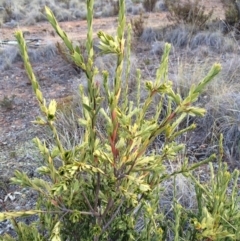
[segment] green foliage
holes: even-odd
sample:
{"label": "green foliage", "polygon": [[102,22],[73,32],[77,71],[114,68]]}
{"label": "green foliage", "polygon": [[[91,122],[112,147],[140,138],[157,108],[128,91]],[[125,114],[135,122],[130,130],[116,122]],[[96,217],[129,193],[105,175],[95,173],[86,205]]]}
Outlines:
{"label": "green foliage", "polygon": [[41,241],[45,240],[43,236],[41,235],[40,234],[35,224],[27,225],[23,223],[19,222],[18,224],[13,218],[12,223],[14,228],[17,234],[17,239],[15,239],[8,235],[5,235],[4,238],[1,238],[0,236],[0,241],[37,241]]}
{"label": "green foliage", "polygon": [[[92,29],[93,11],[93,0],[87,0],[88,12],[87,16],[88,30],[86,44],[87,58],[83,57],[80,47],[75,47],[67,35],[60,27],[50,9],[46,7],[46,14],[49,21],[66,46],[75,65],[83,71],[87,78],[88,86],[86,92],[81,85],[79,91],[81,96],[82,114],[78,120],[80,126],[84,129],[82,141],[70,149],[65,148],[56,127],[56,101],[52,100],[47,104],[30,64],[25,41],[21,31],[15,32],[26,71],[30,80],[41,111],[43,115],[36,118],[35,123],[39,125],[49,125],[55,141],[55,147],[48,148],[45,142],[35,137],[34,141],[45,161],[45,165],[37,170],[43,177],[31,179],[24,173],[16,171],[12,182],[21,186],[33,189],[39,193],[39,198],[34,210],[16,212],[16,211],[0,213],[0,220],[12,219],[18,235],[18,240],[50,240],[54,241],[67,240],[95,240],[166,240],[169,230],[174,236],[174,240],[187,237],[197,240],[237,236],[234,232],[238,221],[237,202],[231,205],[226,195],[226,188],[231,179],[237,176],[236,171],[232,176],[220,168],[216,179],[212,171],[211,187],[205,187],[197,181],[191,173],[195,169],[213,160],[215,155],[201,162],[190,165],[187,158],[179,169],[172,172],[166,170],[164,160],[173,161],[180,151],[184,150],[184,145],[176,141],[177,137],[188,131],[193,129],[195,124],[180,130],[179,125],[189,116],[201,116],[205,115],[205,110],[193,105],[206,86],[219,72],[221,68],[219,64],[215,64],[204,79],[197,85],[191,87],[185,98],[174,92],[171,82],[168,78],[168,57],[170,50],[170,45],[166,44],[160,65],[156,72],[155,81],[148,81],[142,86],[140,70],[137,71],[135,100],[129,99],[129,92],[128,79],[130,68],[130,46],[131,34],[129,25],[127,43],[125,44],[124,32],[126,25],[124,0],[119,1],[119,12],[117,34],[112,36],[100,31],[98,35],[100,42],[99,48],[103,54],[114,54],[116,58],[116,68],[112,86],[107,70],[102,72],[103,83],[99,83],[95,79],[98,70],[94,65],[93,33]],[[195,182],[199,209],[197,214],[186,210],[173,199],[175,221],[167,221],[159,205],[159,200],[164,181],[181,173],[190,177]],[[39,217],[38,221],[30,226],[16,223],[15,218],[35,214]],[[162,135],[166,138],[163,147],[158,153],[152,149],[149,153],[150,146],[158,135]],[[99,118],[104,119],[105,139],[96,131]],[[126,79],[123,80],[123,61],[127,61]],[[192,222],[190,231],[186,232],[184,228],[191,218]],[[141,102],[141,94],[144,89],[147,94],[146,98]],[[236,200],[235,187],[231,200]],[[217,226],[210,220],[218,218]],[[8,235],[1,240],[13,240]],[[154,100],[159,97],[158,105],[154,105]],[[155,110],[154,114],[149,114],[150,108]],[[103,84],[104,94],[100,90]],[[107,103],[107,107],[103,106],[103,101]],[[139,229],[139,222],[143,224]],[[204,225],[210,221],[210,225]],[[224,221],[225,227],[221,226]]]}
{"label": "green foliage", "polygon": [[177,208],[178,212],[178,217],[182,222],[180,227],[183,227],[183,224],[189,222],[190,218],[189,228],[182,233],[180,229],[179,230],[180,235],[187,240],[239,240],[240,236],[240,208],[239,203],[240,199],[238,194],[239,190],[238,189],[239,170],[234,170],[233,174],[228,171],[227,164],[222,162],[223,153],[222,136],[220,137],[220,152],[218,158],[218,168],[216,172],[215,171],[212,163],[209,164],[211,174],[210,179],[207,183],[203,184],[191,174],[190,175],[195,187],[197,198],[197,206],[198,208],[196,213],[191,211],[187,213],[179,204]]}
{"label": "green foliage", "polygon": [[189,0],[185,1],[181,1],[165,0],[165,3],[168,8],[170,13],[168,17],[171,21],[178,23],[190,24],[194,26],[194,27],[203,28],[206,23],[211,17],[213,13],[213,10],[209,11],[211,12],[206,13],[205,8],[204,6],[199,3],[199,0],[195,0],[193,1]]}

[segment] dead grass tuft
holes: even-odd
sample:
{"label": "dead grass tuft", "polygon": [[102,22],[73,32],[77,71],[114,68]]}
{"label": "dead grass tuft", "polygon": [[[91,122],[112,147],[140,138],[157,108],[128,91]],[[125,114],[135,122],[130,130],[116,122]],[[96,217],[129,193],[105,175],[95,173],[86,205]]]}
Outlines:
{"label": "dead grass tuft", "polygon": [[81,114],[81,111],[80,111],[78,106],[70,101],[71,102],[65,103],[62,107],[64,108],[59,109],[57,116],[58,121],[57,124],[57,129],[64,146],[68,150],[82,142],[82,138],[84,138],[84,132],[83,128],[79,125],[78,120]]}
{"label": "dead grass tuft", "polygon": [[36,48],[29,48],[29,56],[31,61],[34,62],[41,62],[45,60],[46,59],[51,59],[57,55],[58,54],[57,50],[56,45],[50,42],[50,43],[47,44],[42,46],[35,49]]}
{"label": "dead grass tuft", "polygon": [[12,64],[19,56],[19,52],[17,48],[18,47],[12,46],[5,46],[1,49],[0,47],[0,70],[4,70],[9,69],[12,65]]}
{"label": "dead grass tuft", "polygon": [[173,29],[172,31],[168,31],[164,37],[166,41],[170,43],[176,47],[182,48],[183,47],[187,46],[188,43],[190,38],[191,38],[192,33],[192,29],[187,26],[184,26],[184,25]]}
{"label": "dead grass tuft", "polygon": [[155,28],[154,29],[150,27],[146,27],[148,28],[144,28],[143,32],[140,38],[140,39],[142,42],[151,43],[156,41],[156,40],[160,41],[164,39],[163,34],[164,36],[163,31],[160,30]]}
{"label": "dead grass tuft", "polygon": [[157,41],[169,42],[175,47],[181,49],[188,48],[192,51],[196,50],[203,47],[206,47],[206,50],[210,52],[220,53],[221,54],[227,52],[232,52],[238,50],[238,44],[236,39],[231,35],[227,35],[223,33],[220,29],[214,31],[210,30],[204,30],[198,31],[190,25],[182,24],[174,26],[168,26],[160,29],[146,28],[144,29],[142,34],[140,40],[147,43],[153,43]]}

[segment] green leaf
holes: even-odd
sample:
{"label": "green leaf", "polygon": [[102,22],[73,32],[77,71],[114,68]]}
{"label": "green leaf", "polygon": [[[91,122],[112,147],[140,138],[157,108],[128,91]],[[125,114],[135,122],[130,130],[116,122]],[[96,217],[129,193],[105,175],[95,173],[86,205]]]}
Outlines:
{"label": "green leaf", "polygon": [[62,241],[62,239],[60,237],[60,221],[56,223],[51,233],[51,241]]}
{"label": "green leaf", "polygon": [[150,186],[147,184],[140,184],[139,186],[139,190],[142,192],[146,192],[151,190]]}
{"label": "green leaf", "polygon": [[83,104],[83,106],[90,114],[92,110],[91,111],[91,107],[86,104]]}
{"label": "green leaf", "polygon": [[42,212],[41,210],[30,210],[28,211],[22,211],[8,212],[4,212],[0,213],[0,221],[5,221],[3,220],[10,219],[20,217],[24,217],[33,215],[38,214]]}
{"label": "green leaf", "polygon": [[153,89],[153,82],[151,81],[147,81],[145,84],[147,89],[150,91],[154,90]]}
{"label": "green leaf", "polygon": [[75,64],[81,68],[82,70],[86,71],[86,66],[84,62],[83,56],[76,51],[74,51],[72,55],[73,60]]}
{"label": "green leaf", "polygon": [[88,126],[89,122],[88,124],[88,121],[82,118],[80,118],[79,117],[78,122],[80,125],[85,127]]}
{"label": "green leaf", "polygon": [[50,169],[48,167],[44,166],[37,168],[37,172],[38,172],[42,174],[47,174],[51,173]]}
{"label": "green leaf", "polygon": [[43,118],[39,117],[37,117],[35,121],[32,121],[32,123],[40,125],[46,125],[47,123]]}
{"label": "green leaf", "polygon": [[39,101],[42,102],[43,100],[42,92],[38,89],[36,89],[36,96]]}

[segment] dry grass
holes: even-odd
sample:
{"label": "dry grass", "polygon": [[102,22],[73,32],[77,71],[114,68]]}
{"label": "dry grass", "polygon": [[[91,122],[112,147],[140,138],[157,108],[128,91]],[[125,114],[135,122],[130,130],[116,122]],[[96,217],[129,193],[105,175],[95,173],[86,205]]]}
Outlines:
{"label": "dry grass", "polygon": [[57,128],[60,135],[61,140],[65,148],[68,150],[72,149],[73,147],[78,145],[78,143],[81,143],[84,136],[84,131],[82,127],[78,124],[78,117],[79,119],[81,113],[78,107],[73,108],[74,106],[70,104],[65,106],[64,111],[59,111],[57,118],[58,118]]}
{"label": "dry grass", "polygon": [[[218,28],[209,26],[209,29],[198,31],[190,25],[179,24],[181,25],[171,25],[161,28],[162,29],[156,28],[145,28],[140,38],[140,40],[146,43],[153,43],[156,41],[160,41],[167,42],[171,43],[174,47],[181,49],[190,48],[191,51],[203,47],[207,47],[207,52],[216,52],[220,54],[228,52],[233,52],[237,48],[238,44],[232,33],[225,35],[222,30],[220,26]],[[214,30],[211,28],[215,28]]]}
{"label": "dry grass", "polygon": [[[43,13],[44,6],[46,5],[51,8],[55,15],[58,21],[65,21],[79,19],[85,20],[87,15],[86,2],[82,1],[73,0],[63,1],[51,0],[53,1],[43,0],[26,0],[14,1],[0,0],[0,23],[9,25],[13,20],[16,27],[18,24],[28,25],[32,25],[36,23],[41,21],[45,21],[46,19]],[[94,4],[95,18],[114,16],[118,15],[118,1],[112,0],[107,1],[101,0],[96,0]],[[142,3],[136,3],[131,0],[126,1],[127,12],[134,15],[145,11]]]}
{"label": "dry grass", "polygon": [[[19,52],[17,46],[6,45],[1,48],[1,45],[0,48],[0,70],[6,70],[10,68],[11,68],[12,64],[15,62],[20,60],[20,57]],[[45,58],[50,59],[56,56],[57,52],[56,46],[52,43],[48,43],[48,44],[42,46],[36,49],[37,48],[29,48],[29,56],[31,61],[34,62],[41,62],[47,59]]]}
{"label": "dry grass", "polygon": [[48,44],[44,45],[39,48],[35,49],[33,48],[29,48],[29,56],[31,61],[36,62],[41,62],[45,60],[43,59],[51,59],[57,55],[58,54],[56,46],[53,43],[49,42]]}
{"label": "dry grass", "polygon": [[15,61],[18,55],[18,49],[16,47],[12,46],[8,46],[3,49],[2,49],[0,45],[0,70],[5,70],[11,67],[13,62]]}
{"label": "dry grass", "polygon": [[[52,0],[54,1],[42,0],[35,0],[31,1],[27,0],[14,1],[0,0],[0,18],[2,23],[4,24],[9,22],[14,21],[18,24],[23,20],[22,24],[27,25],[31,25],[37,22],[46,20],[46,19],[43,13],[43,9],[45,5],[49,6],[52,10],[59,21],[65,21],[77,19],[86,19],[86,3],[79,1],[74,0],[66,1],[60,1]],[[116,15],[116,5],[113,0],[109,5],[104,4],[102,0],[97,0],[99,1],[95,1],[95,12],[100,13],[100,16],[111,16]]]}

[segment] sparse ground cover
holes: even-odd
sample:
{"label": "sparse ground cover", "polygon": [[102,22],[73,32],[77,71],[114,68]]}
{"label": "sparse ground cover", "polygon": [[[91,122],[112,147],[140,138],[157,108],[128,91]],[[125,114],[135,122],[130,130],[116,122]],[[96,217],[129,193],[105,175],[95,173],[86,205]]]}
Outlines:
{"label": "sparse ground cover", "polygon": [[[50,5],[63,28],[77,44],[86,38],[86,22],[78,19],[86,19],[86,5],[75,1],[57,2],[52,1],[10,2],[0,1],[2,17],[2,26],[0,30],[0,38],[2,45],[0,49],[0,74],[1,112],[0,117],[1,129],[0,193],[1,211],[29,209],[34,205],[35,193],[9,184],[9,180],[15,169],[24,170],[30,176],[34,177],[39,176],[35,169],[41,165],[42,160],[31,140],[37,135],[46,139],[50,146],[52,140],[48,135],[48,130],[44,130],[30,123],[39,113],[36,101],[32,93],[32,89],[26,75],[16,46],[10,44],[9,40],[14,40],[13,34],[18,24],[25,32],[26,38],[30,40],[30,57],[43,91],[47,99],[57,98],[59,108],[59,131],[67,147],[75,144],[79,139],[81,134],[76,119],[79,112],[77,103],[78,97],[76,93],[77,85],[84,82],[83,73],[72,64],[65,60],[55,44],[59,39],[53,32],[45,19],[42,8],[45,4]],[[144,5],[140,2],[126,1],[128,17],[128,21],[143,11],[144,27],[142,34],[133,38],[132,55],[133,64],[131,74],[137,68],[141,68],[143,79],[150,79],[154,76],[163,52],[164,42],[170,42],[173,47],[170,54],[169,65],[169,77],[174,83],[174,87],[182,96],[187,95],[186,91],[193,83],[197,83],[206,75],[214,61],[222,64],[222,72],[206,90],[198,104],[208,110],[204,118],[189,118],[187,125],[194,122],[198,124],[197,129],[181,138],[187,144],[187,154],[192,162],[197,162],[217,151],[220,132],[224,134],[224,157],[232,170],[240,167],[239,160],[240,155],[239,146],[240,135],[239,96],[238,97],[240,70],[238,61],[239,49],[239,39],[238,32],[231,29],[226,33],[226,25],[222,21],[223,16],[222,2],[215,6],[213,17],[221,16],[219,20],[209,23],[202,29],[196,29],[191,25],[180,23],[176,25],[167,18],[168,11],[163,1],[157,1],[154,12],[145,12]],[[94,21],[95,31],[102,30],[113,33],[116,28],[115,6],[110,0],[107,4],[100,1],[95,4],[96,19]],[[194,199],[191,195],[192,186],[182,175],[177,178],[179,193],[179,197],[189,208],[194,207]],[[98,67],[103,70],[106,66],[114,71],[115,66],[111,65],[112,61],[111,56],[104,59],[99,55],[96,61]],[[8,222],[1,222],[0,227],[0,233],[11,232],[11,227]],[[172,197],[172,183],[166,183],[166,198],[163,203]],[[159,136],[152,148],[159,149],[163,140]],[[169,164],[169,168],[176,168],[182,160],[180,156],[175,163]],[[203,176],[209,171],[206,166],[199,169],[199,175]],[[74,108],[73,112],[69,110],[69,106]],[[106,16],[110,18],[102,18]]]}

